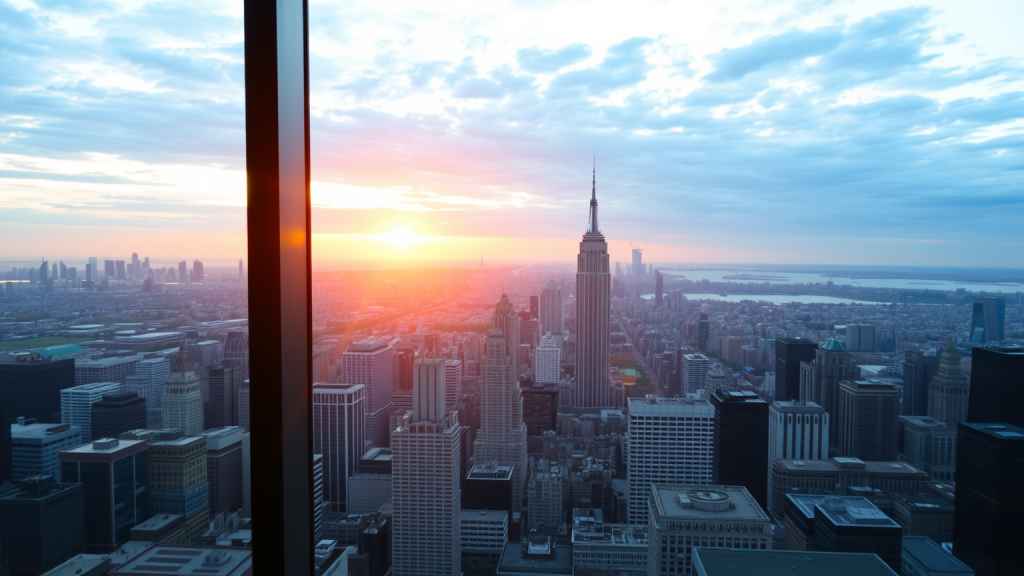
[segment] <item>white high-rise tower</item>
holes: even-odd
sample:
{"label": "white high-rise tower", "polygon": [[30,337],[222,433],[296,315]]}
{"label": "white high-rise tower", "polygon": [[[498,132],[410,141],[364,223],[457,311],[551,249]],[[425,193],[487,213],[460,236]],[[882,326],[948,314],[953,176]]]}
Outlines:
{"label": "white high-rise tower", "polygon": [[602,407],[612,405],[609,375],[610,357],[610,305],[611,279],[607,244],[598,224],[598,206],[596,198],[596,168],[595,170],[590,206],[588,227],[580,244],[576,278],[576,382],[574,394],[574,405],[578,407]]}
{"label": "white high-rise tower", "polygon": [[413,396],[413,410],[396,419],[391,436],[391,445],[393,452],[392,468],[393,576],[457,576],[461,574],[461,547],[460,528],[461,518],[460,457],[461,435],[456,411],[445,412],[445,358],[426,358],[416,361],[414,369]]}

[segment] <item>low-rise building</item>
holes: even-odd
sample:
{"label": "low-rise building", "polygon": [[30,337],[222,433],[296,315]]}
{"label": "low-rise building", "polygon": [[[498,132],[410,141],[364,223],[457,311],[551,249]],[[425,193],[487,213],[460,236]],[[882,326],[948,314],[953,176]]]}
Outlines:
{"label": "low-rise building", "polygon": [[556,545],[552,537],[532,537],[524,540],[520,543],[506,543],[495,576],[553,576],[570,575],[574,574],[572,551],[571,546],[565,545]]}
{"label": "low-rise building", "polygon": [[893,506],[891,517],[902,527],[904,536],[926,536],[939,543],[953,541],[954,508],[952,504],[932,494],[924,493],[897,493],[892,495]]}
{"label": "low-rise building", "polygon": [[901,576],[973,576],[976,572],[930,538],[923,536],[904,536],[902,543],[901,570]]}
{"label": "low-rise building", "polygon": [[507,510],[476,510],[462,509],[461,514],[461,537],[462,555],[479,554],[500,556],[508,539],[509,518]]}
{"label": "low-rise building", "polygon": [[573,526],[572,537],[573,563],[576,568],[598,568],[618,572],[646,572],[648,561],[648,527],[626,524],[604,523],[602,511],[598,509],[574,509],[572,514]]}
{"label": "low-rise building", "polygon": [[137,556],[109,572],[109,576],[134,576],[138,575],[161,576],[167,575],[184,576],[249,576],[252,572],[252,550],[245,548],[230,548],[190,546],[156,545],[147,549]]}
{"label": "low-rise building", "polygon": [[649,508],[649,521],[648,574],[654,576],[683,575],[690,574],[692,547],[714,547],[771,550],[773,543],[773,531],[769,518],[745,488],[740,486],[718,486],[653,484],[650,489]]}

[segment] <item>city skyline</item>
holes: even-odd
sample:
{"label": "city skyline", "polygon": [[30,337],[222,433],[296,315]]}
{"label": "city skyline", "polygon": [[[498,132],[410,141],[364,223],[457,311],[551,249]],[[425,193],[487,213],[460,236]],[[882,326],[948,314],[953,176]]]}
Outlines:
{"label": "city skyline", "polygon": [[[585,166],[596,153],[602,170],[613,259],[622,260],[630,240],[644,245],[646,261],[742,263],[1022,266],[1012,216],[1021,205],[1019,179],[1021,111],[1020,42],[1010,25],[1020,5],[991,2],[967,8],[947,1],[913,8],[894,3],[733,3],[716,10],[652,5],[628,14],[613,6],[597,12],[572,4],[441,7],[426,13],[401,8],[336,7],[314,2],[311,9],[313,251],[317,260],[344,256],[391,261],[496,260],[530,260],[528,253],[569,261],[575,242],[563,223],[584,204]],[[3,4],[3,30],[18,48],[4,55],[5,69],[16,70],[0,130],[6,150],[0,157],[0,207],[4,208],[1,259],[23,252],[16,239],[32,233],[39,254],[56,254],[71,244],[114,254],[126,236],[136,239],[135,250],[159,258],[169,247],[211,258],[234,258],[245,246],[240,4],[211,2],[200,9],[205,26],[187,25],[197,14],[149,3],[101,11],[85,5],[45,8],[21,2]],[[58,59],[24,51],[32,46],[63,56]],[[110,120],[121,128],[112,132],[95,123]],[[580,26],[556,26],[570,16]],[[504,26],[540,20],[544,25]],[[394,145],[398,133],[409,147]]]}

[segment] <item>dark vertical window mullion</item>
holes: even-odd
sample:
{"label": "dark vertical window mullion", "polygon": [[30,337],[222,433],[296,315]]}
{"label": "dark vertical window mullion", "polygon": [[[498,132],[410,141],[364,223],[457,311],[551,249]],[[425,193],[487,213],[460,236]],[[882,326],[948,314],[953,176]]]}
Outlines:
{"label": "dark vertical window mullion", "polygon": [[311,393],[312,365],[311,299],[310,172],[308,53],[308,5],[306,0],[245,0],[246,166],[247,170],[249,258],[252,266],[249,287],[252,446],[251,475],[255,539],[253,553],[255,574],[313,574],[313,531]]}

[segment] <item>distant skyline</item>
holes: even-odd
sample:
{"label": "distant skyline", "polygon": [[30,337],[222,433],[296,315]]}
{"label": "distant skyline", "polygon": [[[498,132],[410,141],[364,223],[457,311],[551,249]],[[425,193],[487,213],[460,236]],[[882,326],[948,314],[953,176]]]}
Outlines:
{"label": "distant skyline", "polygon": [[[469,261],[572,261],[586,223],[592,157],[597,155],[597,193],[612,262],[628,260],[629,240],[645,246],[644,261],[678,262],[1023,267],[1020,217],[1024,209],[1024,40],[1019,32],[1024,2],[731,2],[727,4],[547,2],[542,0],[489,4],[454,2],[424,9],[419,3],[335,3],[313,0],[310,7],[313,153],[314,260]],[[67,252],[228,259],[246,253],[241,1],[46,4],[29,0],[0,1],[0,260]]]}

